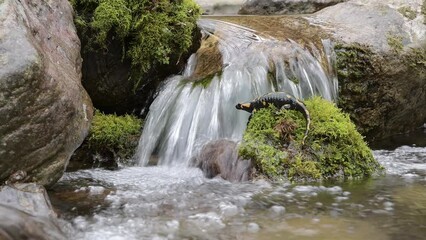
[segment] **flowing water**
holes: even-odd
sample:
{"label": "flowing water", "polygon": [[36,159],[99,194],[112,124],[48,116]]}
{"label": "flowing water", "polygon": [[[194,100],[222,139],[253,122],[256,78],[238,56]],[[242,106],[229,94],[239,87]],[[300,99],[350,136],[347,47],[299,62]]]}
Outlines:
{"label": "flowing water", "polygon": [[[312,44],[309,51],[291,40],[283,41],[261,37],[251,30],[240,26],[214,20],[205,20],[199,20],[199,25],[205,37],[212,35],[219,39],[218,47],[221,54],[224,68],[221,73],[216,75],[208,86],[185,81],[193,72],[198,60],[195,56],[191,57],[184,74],[169,79],[150,108],[139,145],[137,157],[140,165],[147,165],[153,156],[160,165],[179,165],[188,166],[192,156],[208,141],[224,138],[239,141],[242,137],[249,114],[235,109],[235,105],[239,102],[246,102],[272,91],[286,91],[301,99],[315,95],[319,95],[332,101],[337,97],[337,80],[332,68],[334,56],[331,43],[327,40],[323,41],[324,49],[317,50]],[[272,78],[267,74],[274,74]]]}
{"label": "flowing water", "polygon": [[[192,168],[159,166],[126,168],[116,171],[98,169],[84,170],[66,174],[50,193],[52,203],[57,209],[61,218],[65,220],[64,226],[70,239],[264,239],[424,239],[426,235],[426,145],[416,147],[402,146],[392,150],[375,150],[374,155],[386,169],[386,175],[362,181],[303,184],[279,183],[271,184],[262,180],[243,183],[232,183],[219,179],[206,179],[199,169]],[[426,131],[422,136],[426,138]]]}
{"label": "flowing water", "polygon": [[[293,184],[287,182],[271,184],[263,180],[239,183],[232,183],[219,179],[207,179],[199,169],[188,167],[189,160],[205,142],[220,138],[240,140],[248,117],[246,113],[237,111],[234,106],[237,102],[246,101],[270,91],[287,91],[300,98],[321,95],[330,100],[336,99],[337,85],[331,66],[334,60],[330,42],[324,41],[324,50],[311,47],[309,52],[292,41],[285,42],[260,37],[252,30],[211,20],[203,20],[199,22],[205,35],[213,34],[220,39],[219,45],[224,67],[222,73],[217,75],[207,87],[197,86],[184,81],[194,70],[197,59],[192,57],[184,74],[169,79],[150,109],[138,152],[140,166],[129,167],[114,171],[99,169],[84,170],[66,173],[49,194],[53,204],[63,222],[63,226],[70,239],[286,239],[424,239],[426,235],[426,145],[406,146],[374,151],[374,155],[386,169],[386,175],[362,181]],[[156,158],[159,165],[143,167]],[[268,78],[268,72],[274,72],[275,80]],[[426,134],[422,131],[419,138],[424,139]]]}

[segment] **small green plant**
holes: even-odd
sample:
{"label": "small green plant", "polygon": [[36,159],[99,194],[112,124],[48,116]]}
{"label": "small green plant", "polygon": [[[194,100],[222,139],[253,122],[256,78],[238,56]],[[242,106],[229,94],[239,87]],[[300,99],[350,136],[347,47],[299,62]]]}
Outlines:
{"label": "small green plant", "polygon": [[142,121],[136,117],[131,115],[118,116],[114,114],[104,114],[96,110],[92,123],[92,125],[88,139],[89,147],[97,153],[101,155],[110,154],[112,153],[115,161],[122,161],[119,163],[123,163],[130,159],[133,155],[138,142],[139,137],[141,133]]}
{"label": "small green plant", "polygon": [[292,180],[315,180],[335,178],[355,178],[369,176],[381,169],[380,165],[373,157],[372,152],[356,129],[354,124],[350,120],[348,115],[343,113],[333,104],[319,97],[306,100],[305,104],[311,115],[311,127],[305,145],[301,145],[304,135],[306,122],[302,114],[296,111],[279,110],[272,106],[256,111],[253,115],[244,134],[242,142],[239,147],[239,155],[245,159],[252,159],[258,172],[274,180],[285,178]]}

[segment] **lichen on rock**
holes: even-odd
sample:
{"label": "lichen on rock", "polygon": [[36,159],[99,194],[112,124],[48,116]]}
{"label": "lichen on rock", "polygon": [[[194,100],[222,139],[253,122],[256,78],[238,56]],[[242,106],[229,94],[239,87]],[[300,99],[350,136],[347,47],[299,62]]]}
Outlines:
{"label": "lichen on rock", "polygon": [[304,102],[311,115],[311,127],[305,145],[302,145],[306,122],[301,113],[295,111],[279,110],[273,106],[255,111],[249,123],[242,142],[239,147],[239,154],[243,159],[252,159],[257,172],[273,180],[283,179],[287,178],[293,181],[304,180],[342,179],[370,176],[381,170],[381,166],[373,157],[372,152],[356,129],[354,124],[350,120],[348,115],[343,113],[332,103],[319,97],[315,97]]}

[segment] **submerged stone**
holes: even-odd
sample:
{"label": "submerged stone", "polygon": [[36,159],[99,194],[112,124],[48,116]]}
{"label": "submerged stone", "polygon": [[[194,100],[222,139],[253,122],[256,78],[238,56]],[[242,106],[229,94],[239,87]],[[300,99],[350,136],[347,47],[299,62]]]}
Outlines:
{"label": "submerged stone", "polygon": [[0,188],[0,239],[35,239],[40,240],[44,239],[57,240],[66,238],[59,226],[56,215],[51,205],[45,189],[42,186],[34,184],[15,184]]}
{"label": "submerged stone", "polygon": [[202,170],[204,174],[207,178],[211,178],[219,176],[226,180],[233,182],[248,181],[252,176],[252,165],[250,160],[245,160],[238,158],[237,145],[235,142],[227,140],[216,140],[218,141],[213,141],[205,145],[201,150],[200,154],[197,155],[194,160],[194,165],[198,167]]}
{"label": "submerged stone", "polygon": [[354,124],[350,120],[347,114],[343,113],[329,101],[316,97],[305,101],[306,106],[310,113],[311,119],[311,128],[304,145],[303,141],[305,130],[305,119],[300,112],[285,110],[279,110],[272,106],[258,110],[252,116],[239,149],[240,157],[252,160],[256,169],[260,175],[264,175],[273,180],[285,179],[296,180],[309,180],[358,178],[369,176],[381,170],[381,166],[373,157],[372,152],[356,129]]}

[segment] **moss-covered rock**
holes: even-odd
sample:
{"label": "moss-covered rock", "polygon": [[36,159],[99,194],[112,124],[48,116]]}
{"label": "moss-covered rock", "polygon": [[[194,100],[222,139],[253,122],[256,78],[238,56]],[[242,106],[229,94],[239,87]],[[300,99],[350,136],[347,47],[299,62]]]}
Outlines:
{"label": "moss-covered rock", "polygon": [[71,0],[76,13],[75,21],[82,44],[83,56],[83,84],[88,91],[94,103],[95,107],[109,113],[128,113],[142,105],[147,105],[160,82],[169,75],[178,73],[183,68],[186,59],[197,47],[199,35],[196,26],[196,21],[200,14],[200,10],[193,0],[182,0],[174,1],[166,0],[152,1],[144,0],[140,1],[132,0]]}
{"label": "moss-covered rock", "polygon": [[[337,71],[339,82],[339,100],[338,104],[345,112],[349,112],[352,119],[362,134],[372,141],[414,129],[421,125],[425,121],[426,94],[423,90],[426,83],[426,45],[414,48],[403,48],[401,40],[398,36],[388,35],[388,43],[392,51],[386,54],[375,52],[369,46],[358,44],[337,44],[335,47],[337,59]],[[409,115],[410,121],[406,121]]]}
{"label": "moss-covered rock", "polygon": [[68,170],[74,170],[82,168],[101,167],[115,168],[122,165],[128,165],[132,163],[132,157],[135,152],[141,132],[142,124],[142,120],[132,115],[118,116],[114,114],[104,114],[96,110],[93,120],[91,129],[89,134],[82,146],[78,149],[70,161],[70,165]]}
{"label": "moss-covered rock", "polygon": [[292,180],[313,180],[347,178],[356,178],[370,176],[382,168],[374,158],[371,151],[351,121],[348,115],[343,113],[334,104],[318,97],[313,98],[304,102],[311,115],[311,127],[304,146],[302,143],[307,123],[302,114],[296,111],[279,110],[272,106],[268,108],[258,110],[252,116],[239,149],[239,154],[242,158],[253,160],[255,167],[260,174],[265,175],[269,178],[275,180],[285,178]]}

